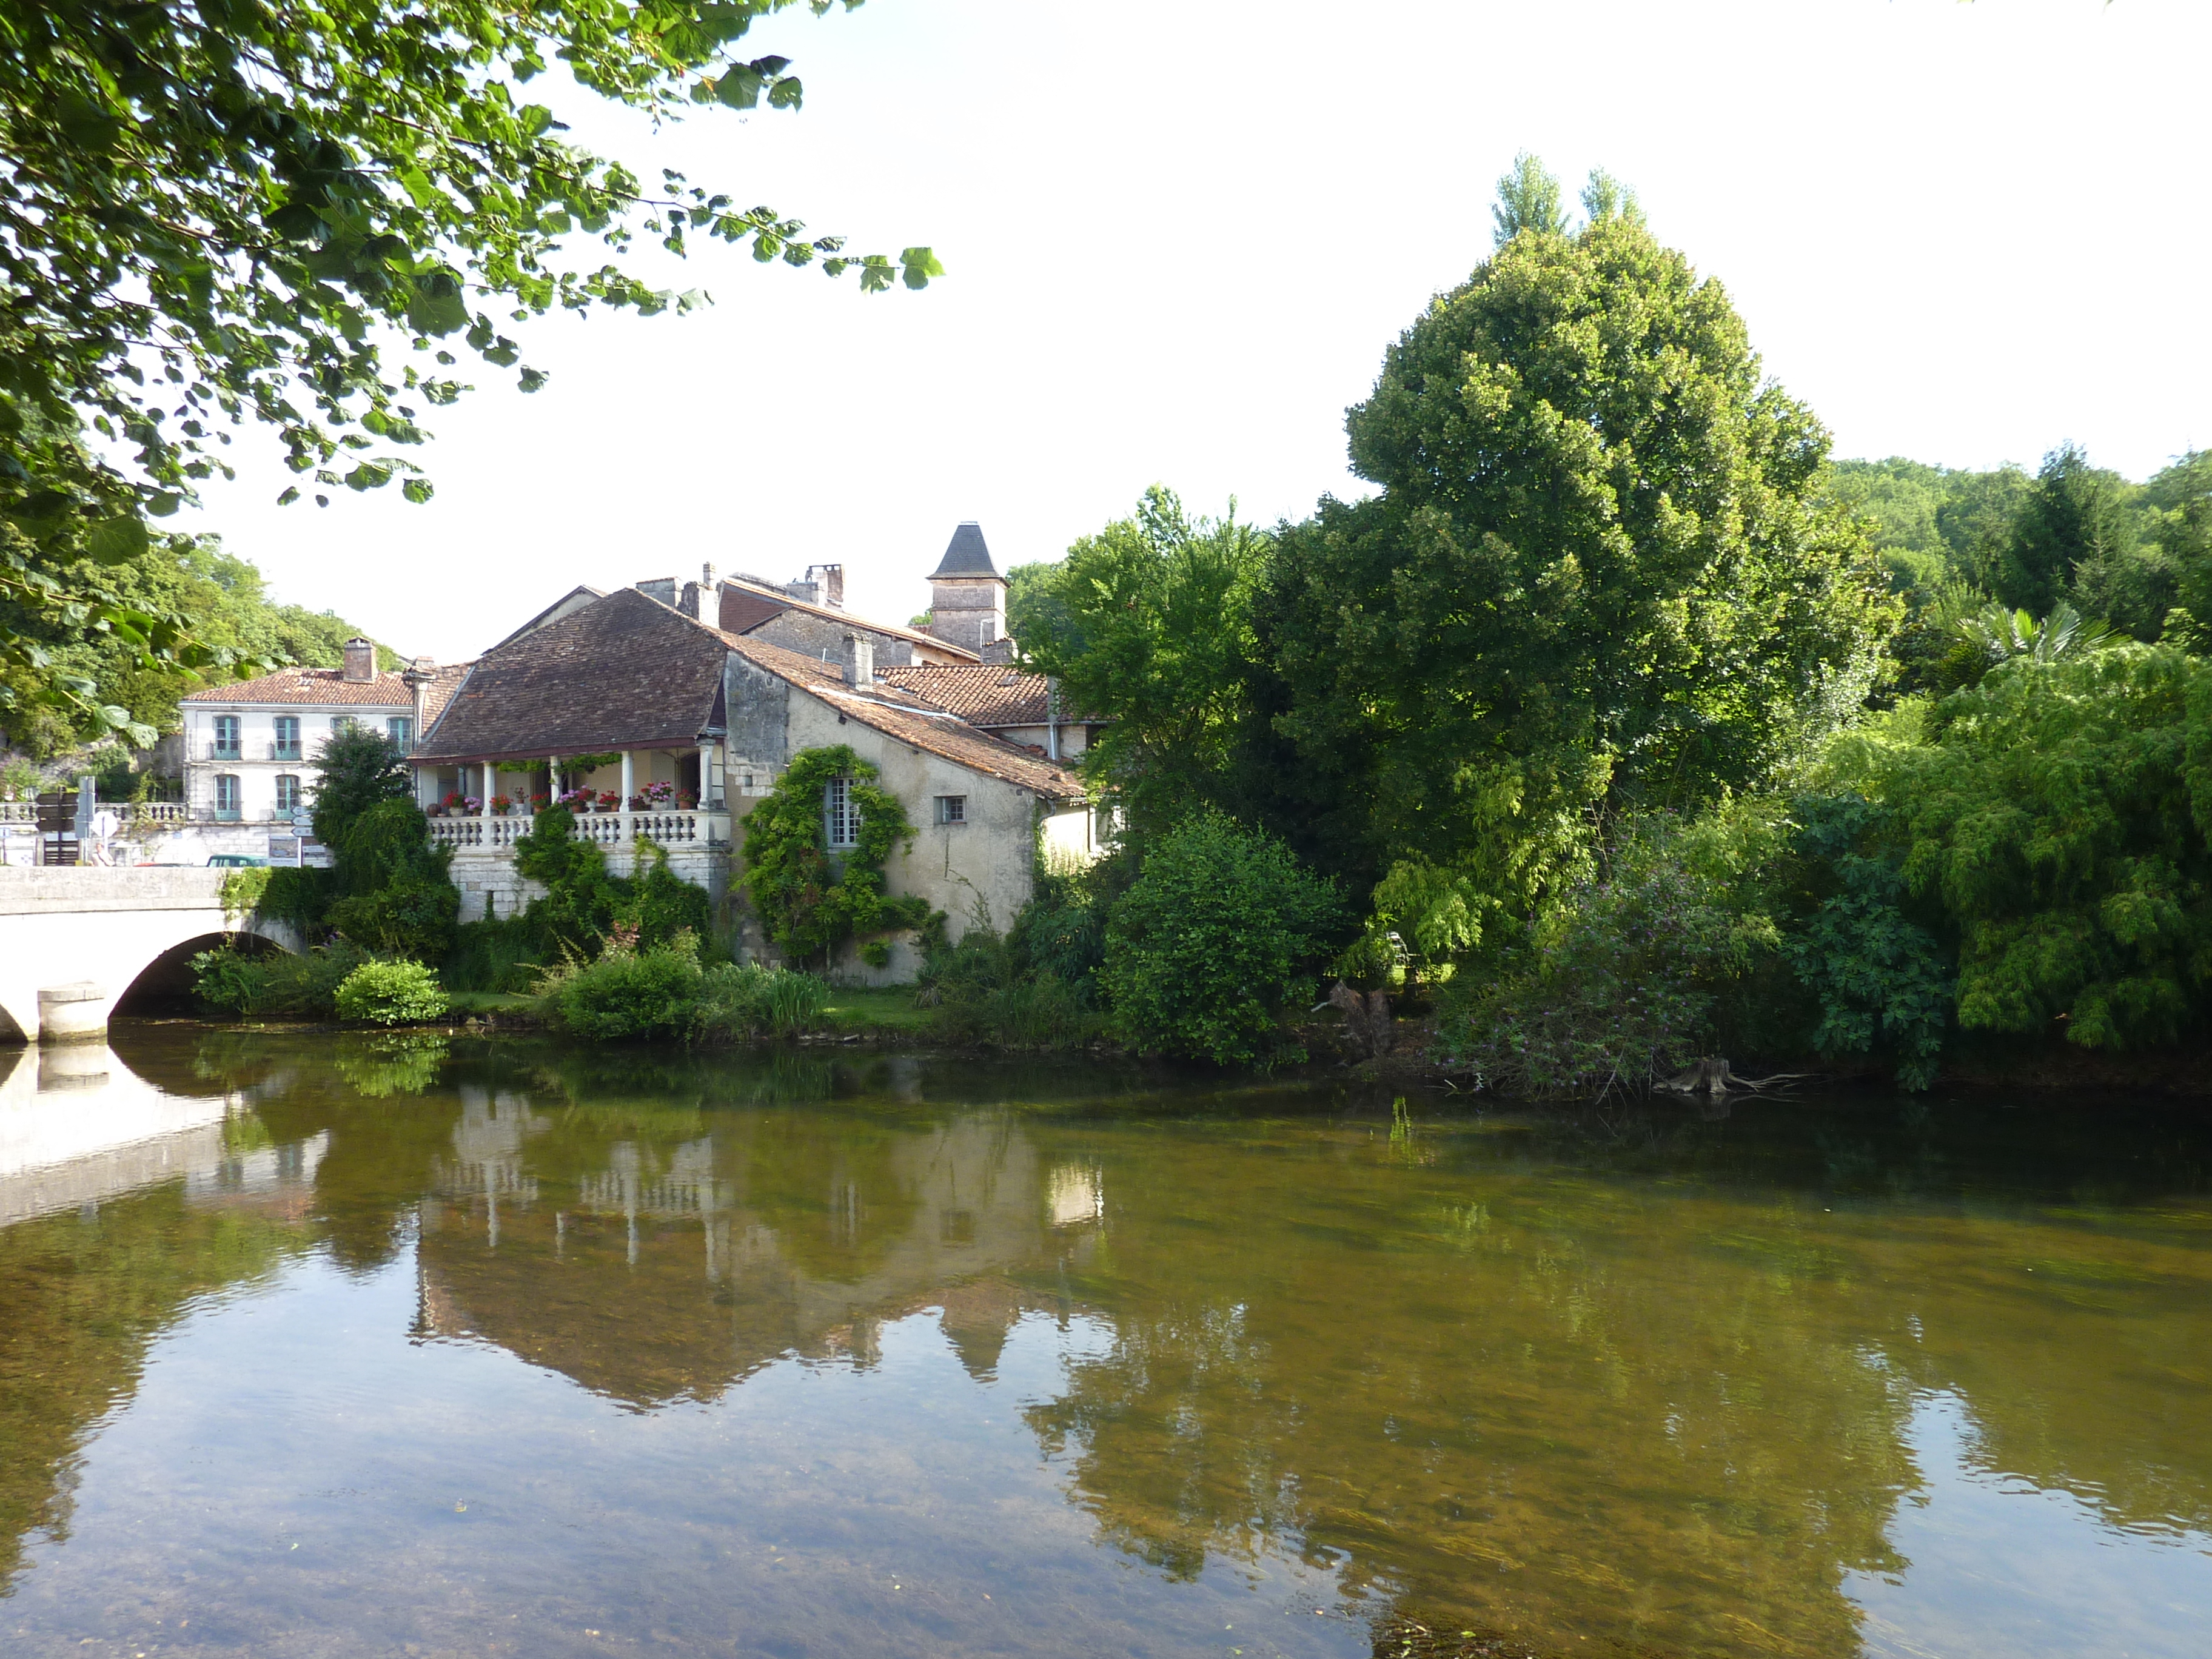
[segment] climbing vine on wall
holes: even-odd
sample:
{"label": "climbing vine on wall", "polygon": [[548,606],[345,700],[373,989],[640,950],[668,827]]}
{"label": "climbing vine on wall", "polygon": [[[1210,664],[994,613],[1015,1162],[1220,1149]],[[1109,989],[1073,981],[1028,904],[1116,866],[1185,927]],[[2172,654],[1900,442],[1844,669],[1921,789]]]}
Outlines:
{"label": "climbing vine on wall", "polygon": [[[884,894],[884,865],[891,853],[910,844],[915,834],[900,802],[877,785],[878,770],[844,744],[800,752],[747,819],[744,882],[771,941],[788,957],[797,961],[827,956],[845,941],[921,926],[928,920],[928,906],[919,897],[890,898]],[[849,798],[860,811],[858,845],[833,857],[827,844],[823,804],[828,786],[840,776],[849,780]]]}

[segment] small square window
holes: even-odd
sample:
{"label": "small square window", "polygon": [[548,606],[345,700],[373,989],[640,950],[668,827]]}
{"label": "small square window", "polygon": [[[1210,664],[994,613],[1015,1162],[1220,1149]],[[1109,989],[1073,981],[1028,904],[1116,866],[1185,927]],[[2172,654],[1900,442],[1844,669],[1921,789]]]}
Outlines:
{"label": "small square window", "polygon": [[936,822],[940,824],[958,824],[966,822],[966,797],[958,795],[936,797],[937,811]]}

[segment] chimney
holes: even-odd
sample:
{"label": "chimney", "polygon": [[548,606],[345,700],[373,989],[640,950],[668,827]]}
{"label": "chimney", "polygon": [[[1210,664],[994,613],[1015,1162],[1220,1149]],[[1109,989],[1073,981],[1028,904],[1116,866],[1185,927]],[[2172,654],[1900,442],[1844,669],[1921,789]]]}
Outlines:
{"label": "chimney", "polygon": [[343,647],[343,679],[348,683],[368,684],[376,678],[376,647],[367,639],[357,636],[348,641]]}
{"label": "chimney", "polygon": [[678,608],[678,598],[675,579],[672,578],[641,580],[634,585],[637,590],[671,609]]}
{"label": "chimney", "polygon": [[868,636],[854,633],[843,635],[846,683],[851,687],[866,687],[873,684],[873,640]]}
{"label": "chimney", "polygon": [[413,695],[413,727],[417,741],[425,734],[428,723],[426,718],[428,687],[435,681],[438,667],[434,659],[423,654],[412,659],[404,678]]}
{"label": "chimney", "polygon": [[702,603],[704,596],[701,585],[696,582],[685,582],[676,608],[684,616],[696,619],[703,620]]}
{"label": "chimney", "polygon": [[828,605],[842,609],[844,605],[844,574],[842,564],[830,564],[821,567],[823,601]]}
{"label": "chimney", "polygon": [[793,598],[806,604],[818,604],[820,599],[819,585],[804,576],[783,586],[781,590]]}

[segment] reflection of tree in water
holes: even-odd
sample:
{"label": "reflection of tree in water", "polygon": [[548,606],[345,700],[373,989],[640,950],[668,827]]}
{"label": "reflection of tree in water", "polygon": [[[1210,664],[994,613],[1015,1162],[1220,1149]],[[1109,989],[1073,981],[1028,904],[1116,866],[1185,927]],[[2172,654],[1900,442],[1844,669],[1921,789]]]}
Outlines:
{"label": "reflection of tree in water", "polygon": [[305,1247],[299,1231],[279,1218],[240,1209],[189,1203],[180,1181],[76,1212],[48,1216],[0,1229],[0,1595],[20,1568],[23,1546],[35,1533],[66,1537],[79,1450],[96,1423],[136,1391],[148,1347],[191,1297],[267,1276],[287,1254]]}
{"label": "reflection of tree in water", "polygon": [[412,1031],[401,1031],[342,1040],[332,1051],[332,1062],[353,1091],[368,1099],[383,1099],[396,1096],[420,1096],[437,1083],[451,1048],[450,1041],[441,1034]]}
{"label": "reflection of tree in water", "polygon": [[[1191,1146],[1136,1170],[1109,1153],[1112,1272],[1073,1285],[1116,1333],[1108,1355],[1073,1364],[1066,1389],[1028,1413],[1042,1441],[1073,1456],[1073,1491],[1116,1544],[1175,1574],[1194,1573],[1210,1552],[1248,1560],[1269,1536],[1309,1553],[1347,1552],[1342,1578],[1453,1627],[1513,1628],[1543,1644],[1607,1638],[1686,1652],[1826,1655],[1855,1650],[1854,1613],[1838,1590],[1844,1570],[1900,1570],[1885,1533],[1897,1500],[1918,1483],[1903,1439],[1916,1389],[1966,1385],[1992,1464],[2076,1488],[2116,1518],[2199,1515],[2212,1488],[2212,1452],[2172,1413],[2212,1340],[2212,1267],[2175,1248],[2164,1221],[2132,1240],[2122,1215],[2080,1218],[2007,1199],[1979,1218],[1951,1203],[1836,1216],[1814,1194],[1685,1180],[1685,1164],[1754,1171],[1830,1161],[1802,1125],[1778,1146],[1663,1145],[1668,1127],[1621,1139],[1622,1159],[1650,1165],[1658,1179],[1591,1181],[1496,1127],[1452,1138],[1435,1166],[1412,1165],[1381,1122],[1318,1173],[1305,1157],[1209,1156]],[[1878,1191],[1959,1165],[1959,1158],[1879,1135],[1860,1178]],[[2075,1264],[2060,1295],[2023,1278],[2015,1255],[2025,1241]]]}

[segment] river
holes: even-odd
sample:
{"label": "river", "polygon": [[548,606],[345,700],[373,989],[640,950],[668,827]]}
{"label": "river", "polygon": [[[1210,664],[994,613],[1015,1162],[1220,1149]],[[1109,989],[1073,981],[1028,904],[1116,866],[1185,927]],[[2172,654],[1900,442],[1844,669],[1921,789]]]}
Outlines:
{"label": "river", "polygon": [[11,1655],[1383,1656],[1426,1629],[1438,1654],[2202,1658],[2212,1625],[2212,1118],[2145,1100],[1834,1097],[1542,1114],[1310,1085],[810,1049],[702,1057],[464,1038],[229,1033],[179,1023],[118,1024],[110,1048],[0,1054],[0,1644]]}

